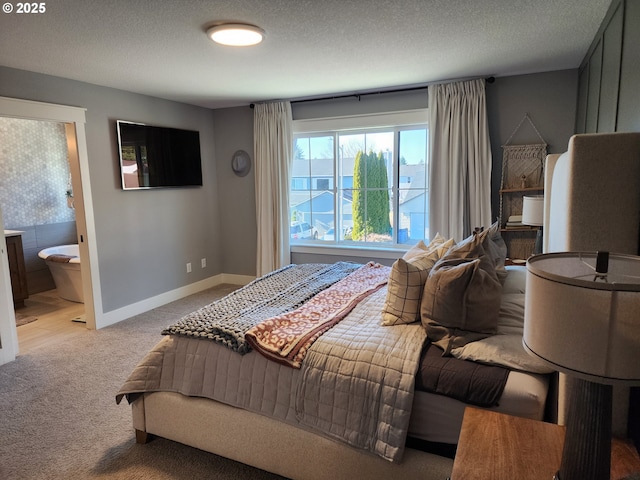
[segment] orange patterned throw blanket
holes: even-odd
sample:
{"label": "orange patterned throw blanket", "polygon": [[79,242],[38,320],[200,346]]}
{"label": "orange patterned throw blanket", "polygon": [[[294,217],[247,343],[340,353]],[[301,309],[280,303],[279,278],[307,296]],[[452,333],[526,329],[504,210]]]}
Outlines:
{"label": "orange patterned throw blanket", "polygon": [[247,331],[245,337],[252,347],[268,359],[299,369],[306,353],[315,340],[341,320],[363,299],[386,284],[390,273],[390,267],[370,262],[330,287],[316,295],[296,310],[270,318],[253,327]]}

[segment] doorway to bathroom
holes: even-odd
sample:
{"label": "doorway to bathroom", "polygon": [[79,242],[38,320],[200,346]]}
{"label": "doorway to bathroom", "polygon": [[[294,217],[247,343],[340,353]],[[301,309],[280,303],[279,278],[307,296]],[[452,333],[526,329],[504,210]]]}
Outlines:
{"label": "doorway to bathroom", "polygon": [[[31,255],[39,250],[38,242],[59,238],[79,245],[82,275],[82,291],[84,295],[84,304],[76,302],[62,303],[47,290],[30,295],[23,303],[39,310],[31,310],[45,319],[48,314],[45,310],[53,307],[55,316],[63,316],[78,332],[96,328],[96,309],[101,310],[101,299],[99,295],[94,298],[94,290],[99,291],[99,275],[97,271],[97,256],[94,237],[95,227],[92,214],[87,218],[86,211],[93,212],[90,191],[83,195],[83,185],[89,191],[88,161],[84,126],[85,122],[85,110],[80,108],[0,97],[0,118],[36,121],[40,124],[51,126],[63,134],[59,137],[67,167],[63,174],[55,169],[47,157],[42,154],[43,148],[34,155],[41,160],[39,168],[45,178],[57,178],[52,184],[48,181],[44,193],[35,194],[30,183],[22,184],[27,191],[27,199],[21,202],[34,202],[29,196],[44,199],[35,205],[35,211],[58,208],[52,198],[62,194],[64,215],[75,212],[75,221],[63,218],[43,225],[57,225],[42,229],[37,221],[32,230],[27,229],[27,249],[32,248]],[[9,261],[10,245],[5,241],[7,249],[2,251],[0,267],[0,364],[13,360],[19,351],[18,342],[18,329],[13,308],[14,304],[19,305],[12,297]],[[28,336],[35,341],[35,322],[28,322],[19,328],[25,332],[32,331]],[[23,176],[29,167],[23,163],[10,167]],[[6,228],[7,222],[3,220],[2,206],[0,203],[0,221]],[[51,337],[51,333],[40,332],[42,338]],[[87,320],[86,329],[84,324],[72,320]],[[54,328],[62,333],[66,328]],[[12,130],[9,135],[20,135]],[[32,269],[25,264],[23,270]],[[43,280],[35,279],[36,285]],[[22,180],[12,180],[18,184]],[[90,267],[95,264],[95,271]]]}
{"label": "doorway to bathroom", "polygon": [[[24,342],[36,343],[60,336],[71,329],[76,330],[79,325],[66,326],[65,322],[85,323],[84,306],[82,302],[82,285],[78,260],[69,258],[65,264],[43,259],[41,252],[67,245],[78,244],[69,153],[64,123],[7,117],[0,117],[0,141],[3,146],[0,156],[0,168],[4,185],[0,192],[0,203],[3,213],[5,239],[9,253],[9,264],[18,337],[21,353],[27,348]],[[72,298],[64,293],[70,288],[79,293]]]}

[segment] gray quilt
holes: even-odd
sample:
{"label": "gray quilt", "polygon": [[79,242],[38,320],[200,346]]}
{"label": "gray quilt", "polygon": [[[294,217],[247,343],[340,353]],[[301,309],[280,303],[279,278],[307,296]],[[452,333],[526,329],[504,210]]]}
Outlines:
{"label": "gray quilt", "polygon": [[381,313],[388,289],[384,288],[363,301],[337,326],[325,333],[309,351],[302,365],[301,378],[297,385],[296,404],[297,420],[303,425],[315,428],[330,436],[340,439],[356,447],[367,450],[391,461],[399,461],[402,457],[413,403],[415,378],[426,333],[419,323],[381,327]]}
{"label": "gray quilt", "polygon": [[138,364],[115,397],[119,403],[125,395],[130,402],[142,392],[167,391],[208,398],[275,418],[298,427],[315,431],[376,454],[390,461],[401,461],[414,394],[414,379],[419,363],[421,348],[426,335],[420,324],[381,327],[381,313],[387,291],[386,286],[365,299],[344,319],[321,337],[311,346],[300,371],[271,361],[254,351],[241,356],[217,342],[180,335],[168,335]]}
{"label": "gray quilt", "polygon": [[334,264],[311,264],[289,265],[259,278],[219,300],[185,316],[177,322],[162,331],[164,335],[181,335],[207,339],[220,343],[241,354],[245,354],[252,349],[245,339],[245,334],[250,328],[271,317],[285,313],[295,309],[316,294],[332,285],[357,269],[362,265],[348,262],[338,262]]}

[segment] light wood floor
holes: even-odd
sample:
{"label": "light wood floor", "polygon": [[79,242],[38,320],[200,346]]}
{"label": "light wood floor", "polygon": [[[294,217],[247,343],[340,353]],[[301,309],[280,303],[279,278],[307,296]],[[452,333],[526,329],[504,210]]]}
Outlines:
{"label": "light wood floor", "polygon": [[17,327],[17,332],[19,344],[19,355],[27,354],[36,349],[46,345],[54,344],[73,335],[82,335],[86,330],[86,324],[72,321],[75,318],[84,318],[84,304],[67,301],[58,297],[55,290],[30,295],[25,301],[25,306],[16,310],[16,314],[38,317],[36,321]]}

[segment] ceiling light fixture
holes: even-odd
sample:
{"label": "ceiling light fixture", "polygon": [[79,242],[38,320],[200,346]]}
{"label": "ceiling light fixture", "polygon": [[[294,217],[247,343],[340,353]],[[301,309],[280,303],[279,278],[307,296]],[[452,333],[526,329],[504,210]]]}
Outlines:
{"label": "ceiling light fixture", "polygon": [[207,35],[215,42],[223,45],[232,46],[250,46],[258,44],[264,39],[265,31],[253,25],[243,24],[222,24],[211,27],[207,31]]}

